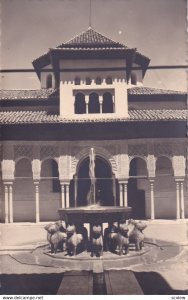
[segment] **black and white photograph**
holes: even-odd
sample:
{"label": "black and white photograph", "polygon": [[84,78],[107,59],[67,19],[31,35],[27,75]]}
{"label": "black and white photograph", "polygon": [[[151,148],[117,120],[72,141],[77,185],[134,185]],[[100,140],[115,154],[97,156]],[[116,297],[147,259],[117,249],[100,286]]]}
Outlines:
{"label": "black and white photograph", "polygon": [[124,295],[142,298],[165,294],[168,299],[186,299],[188,294],[188,186],[187,94],[187,0],[0,0],[0,198],[0,293],[3,300],[43,300],[64,295],[85,295],[89,298]]}

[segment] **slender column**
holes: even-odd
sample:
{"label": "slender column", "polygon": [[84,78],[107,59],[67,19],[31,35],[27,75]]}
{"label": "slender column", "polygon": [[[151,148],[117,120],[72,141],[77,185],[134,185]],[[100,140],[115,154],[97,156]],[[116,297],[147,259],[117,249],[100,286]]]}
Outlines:
{"label": "slender column", "polygon": [[77,193],[78,179],[76,174],[74,177],[74,196],[75,200],[74,198],[75,202],[74,204],[76,208],[77,206]]}
{"label": "slender column", "polygon": [[101,95],[99,95],[99,99],[100,107],[100,114],[102,114],[102,110],[103,96]]}
{"label": "slender column", "polygon": [[181,201],[181,218],[184,219],[185,218],[184,205],[184,191],[183,182],[181,182],[180,185]]}
{"label": "slender column", "polygon": [[70,207],[69,198],[69,184],[66,184],[66,208],[69,208]]}
{"label": "slender column", "polygon": [[8,186],[6,185],[4,186],[5,190],[5,223],[8,223],[9,221],[9,204],[8,201],[9,203],[8,198],[9,198],[8,195]]}
{"label": "slender column", "polygon": [[179,198],[180,194],[180,191],[179,182],[176,182],[176,218],[179,219],[180,219],[180,196]]}
{"label": "slender column", "polygon": [[112,186],[113,192],[114,202],[114,206],[116,206],[117,205],[116,200],[116,182],[115,175],[113,175],[112,178]]}
{"label": "slender column", "polygon": [[61,184],[61,208],[65,208],[65,187],[63,183],[59,183]]}
{"label": "slender column", "polygon": [[112,95],[113,105],[113,113],[115,113],[115,99],[114,95]]}
{"label": "slender column", "polygon": [[12,223],[13,223],[13,204],[12,189],[12,185],[9,185],[9,222]]}
{"label": "slender column", "polygon": [[155,215],[154,202],[154,181],[152,180],[150,180],[150,194],[151,208],[151,218],[152,220],[155,219]]}
{"label": "slender column", "polygon": [[125,182],[124,185],[124,205],[125,207],[128,206],[127,195],[127,182]]}
{"label": "slender column", "polygon": [[39,201],[39,182],[36,182],[34,183],[35,187],[35,205],[36,219],[36,223],[39,222],[40,222],[40,216]]}
{"label": "slender column", "polygon": [[123,206],[123,187],[122,183],[119,183],[120,193],[120,206]]}
{"label": "slender column", "polygon": [[85,95],[86,111],[86,114],[88,114],[89,110],[88,110],[89,96],[90,95]]}

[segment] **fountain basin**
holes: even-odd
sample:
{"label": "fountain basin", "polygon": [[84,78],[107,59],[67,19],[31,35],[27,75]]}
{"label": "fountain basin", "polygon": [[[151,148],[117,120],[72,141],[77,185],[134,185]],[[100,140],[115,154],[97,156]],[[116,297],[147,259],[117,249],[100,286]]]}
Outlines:
{"label": "fountain basin", "polygon": [[97,223],[118,222],[122,220],[123,219],[128,219],[131,213],[132,209],[131,207],[106,206],[94,206],[96,205],[89,207],[81,207],[73,208],[59,209],[58,211],[60,218],[64,220],[68,223],[78,224],[81,223]]}

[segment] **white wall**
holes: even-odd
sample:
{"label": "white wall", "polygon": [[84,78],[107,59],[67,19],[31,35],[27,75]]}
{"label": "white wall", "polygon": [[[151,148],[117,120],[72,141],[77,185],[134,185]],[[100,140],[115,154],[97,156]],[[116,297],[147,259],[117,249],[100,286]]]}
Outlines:
{"label": "white wall", "polygon": [[[74,114],[75,91],[84,91],[88,94],[95,91],[99,92],[102,90],[114,89],[115,105],[115,113],[111,114],[111,117],[128,117],[127,90],[128,86],[126,80],[126,71],[108,71],[110,70],[102,71],[89,71],[85,70],[87,71],[61,72],[60,79],[60,116],[67,118],[91,118],[91,116],[84,114],[79,116]],[[67,60],[60,62],[60,67],[69,69],[74,68],[107,68],[120,67],[125,68],[126,64],[125,60],[118,60]],[[106,84],[105,80],[108,76],[112,76],[113,84]],[[74,79],[78,76],[81,80],[81,85],[74,85]],[[96,77],[102,77],[102,84],[98,86],[95,82]],[[86,85],[85,82],[86,77],[90,77],[92,81],[91,85]],[[92,115],[92,119],[94,117],[100,117],[102,116],[98,114]],[[102,117],[106,118],[110,117],[103,113]]]}

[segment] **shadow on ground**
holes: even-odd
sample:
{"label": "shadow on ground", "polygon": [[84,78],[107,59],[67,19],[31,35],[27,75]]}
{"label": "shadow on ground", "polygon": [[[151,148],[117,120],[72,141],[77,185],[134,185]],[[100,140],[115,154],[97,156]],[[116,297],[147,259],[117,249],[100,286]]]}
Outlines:
{"label": "shadow on ground", "polygon": [[[12,295],[14,294],[19,295],[28,294],[32,295],[36,294],[41,295],[56,295],[64,276],[63,272],[59,274],[24,274],[18,275],[14,274],[8,275],[0,275],[1,285],[1,294],[7,294]],[[188,290],[173,290],[160,274],[153,272],[133,272],[142,290],[145,295],[188,295]],[[106,294],[105,284],[102,288],[97,286],[94,279],[94,285],[93,294]],[[70,288],[70,295],[71,293],[71,286]],[[71,272],[68,273],[71,275]]]}

